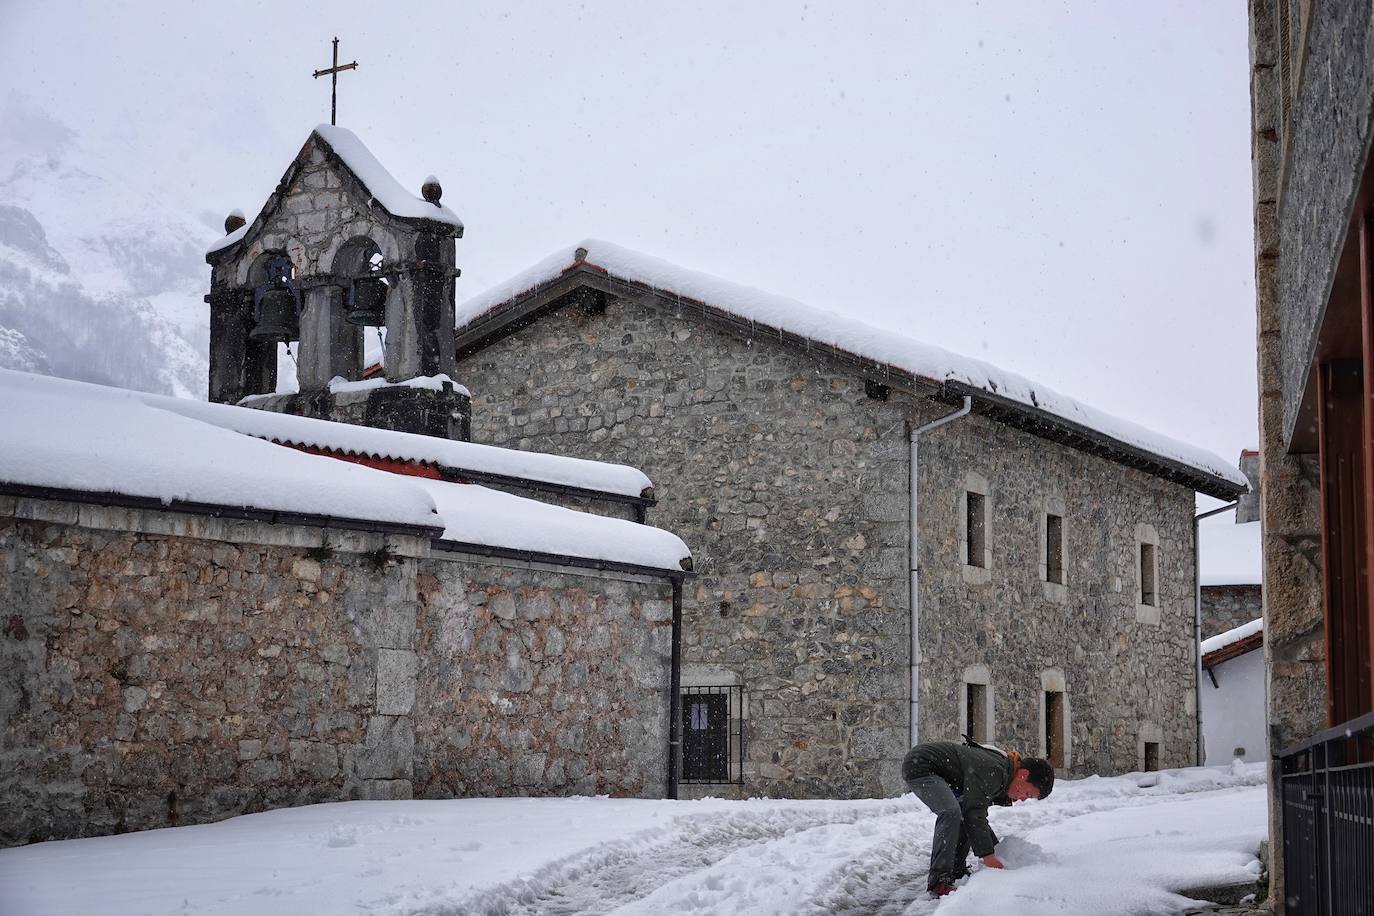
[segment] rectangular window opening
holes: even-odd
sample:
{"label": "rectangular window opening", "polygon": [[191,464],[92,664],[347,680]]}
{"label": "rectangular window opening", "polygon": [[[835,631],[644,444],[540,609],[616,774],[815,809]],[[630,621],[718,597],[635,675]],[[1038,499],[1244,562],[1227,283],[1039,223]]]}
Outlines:
{"label": "rectangular window opening", "polygon": [[1045,744],[1047,761],[1056,769],[1065,767],[1065,738],[1063,693],[1059,691],[1045,691]]}
{"label": "rectangular window opening", "polygon": [[1159,744],[1156,742],[1144,742],[1144,753],[1143,770],[1147,772],[1156,771],[1159,769]]}
{"label": "rectangular window opening", "polygon": [[1142,605],[1157,606],[1156,559],[1156,546],[1152,544],[1140,544],[1140,600]]}
{"label": "rectangular window opening", "polygon": [[739,783],[742,777],[743,743],[742,720],[744,696],[740,686],[681,687],[681,782],[686,783]]}
{"label": "rectangular window opening", "polygon": [[1046,514],[1046,581],[1058,584],[1063,584],[1063,518],[1057,515]]}
{"label": "rectangular window opening", "polygon": [[966,687],[966,712],[967,734],[975,742],[984,743],[988,741],[986,694],[987,685],[970,683]]}
{"label": "rectangular window opening", "polygon": [[985,527],[985,495],[971,491],[966,493],[967,516],[966,521],[967,555],[967,565],[978,567],[985,567],[986,532]]}

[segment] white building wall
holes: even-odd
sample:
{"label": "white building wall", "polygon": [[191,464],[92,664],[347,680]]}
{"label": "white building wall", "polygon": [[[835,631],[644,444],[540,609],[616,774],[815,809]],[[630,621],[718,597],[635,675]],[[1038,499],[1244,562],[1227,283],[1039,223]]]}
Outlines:
{"label": "white building wall", "polygon": [[1205,759],[1206,765],[1225,765],[1238,757],[1248,762],[1267,760],[1266,751],[1264,652],[1255,650],[1216,665],[1212,670],[1218,685],[1214,687],[1211,679],[1204,671],[1201,678],[1201,704]]}

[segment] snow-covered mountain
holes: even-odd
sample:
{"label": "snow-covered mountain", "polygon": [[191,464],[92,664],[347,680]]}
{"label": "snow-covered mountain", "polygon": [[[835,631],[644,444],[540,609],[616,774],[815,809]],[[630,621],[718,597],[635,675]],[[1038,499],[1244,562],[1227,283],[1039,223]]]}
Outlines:
{"label": "snow-covered mountain", "polygon": [[223,233],[212,217],[180,206],[175,193],[151,193],[145,176],[128,165],[137,158],[136,148],[113,149],[92,143],[54,117],[12,97],[0,113],[0,366],[156,392],[204,398],[207,384],[208,314],[203,298],[209,274],[202,255],[207,241]]}

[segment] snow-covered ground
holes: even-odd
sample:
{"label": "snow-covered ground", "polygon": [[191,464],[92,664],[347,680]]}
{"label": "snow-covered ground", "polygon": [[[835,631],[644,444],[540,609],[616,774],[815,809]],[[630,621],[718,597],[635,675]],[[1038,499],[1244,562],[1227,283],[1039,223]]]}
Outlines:
{"label": "snow-covered ground", "polygon": [[425,914],[429,916],[468,914],[821,914],[1159,914],[1183,912],[1193,904],[1177,891],[1253,881],[1261,870],[1255,854],[1265,831],[1264,765],[1239,765],[1062,782],[1045,802],[1027,802],[991,813],[1007,870],[978,869],[957,892],[940,902],[925,896],[925,870],[934,818],[914,797],[859,801],[652,801],[598,798],[359,802],[319,805],[240,817],[216,824],[44,844],[0,851],[0,910],[7,914]]}

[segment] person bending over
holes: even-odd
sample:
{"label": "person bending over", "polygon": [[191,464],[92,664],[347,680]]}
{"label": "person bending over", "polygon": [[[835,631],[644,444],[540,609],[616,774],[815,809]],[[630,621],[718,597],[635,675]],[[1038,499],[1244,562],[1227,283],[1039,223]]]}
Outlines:
{"label": "person bending over", "polygon": [[906,754],[901,772],[908,788],[937,816],[928,875],[928,891],[938,897],[951,893],[957,880],[968,875],[967,858],[970,847],[987,867],[1004,868],[994,851],[998,841],[986,818],[989,804],[1008,806],[1014,801],[1046,798],[1054,786],[1054,770],[1047,761],[979,745],[967,739],[965,744],[943,741],[917,744]]}

